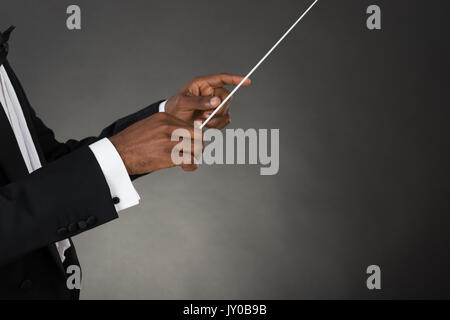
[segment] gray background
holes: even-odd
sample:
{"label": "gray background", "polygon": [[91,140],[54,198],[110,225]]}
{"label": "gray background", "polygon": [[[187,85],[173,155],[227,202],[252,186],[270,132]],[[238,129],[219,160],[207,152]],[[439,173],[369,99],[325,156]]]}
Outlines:
{"label": "gray background", "polygon": [[[261,177],[257,166],[225,166],[203,167],[195,173],[187,174],[178,169],[160,171],[134,183],[142,198],[141,205],[120,214],[120,219],[74,238],[84,273],[82,299],[199,299],[400,298],[450,297],[448,166],[448,31],[445,1],[344,1],[322,0],[253,77],[253,85],[239,92],[233,103],[233,128],[281,128],[280,172],[277,176]],[[10,58],[37,112],[62,140],[96,134],[112,121],[173,93],[194,76],[219,72],[245,74],[311,2],[302,0],[252,1],[233,0],[225,1],[123,1],[1,0],[0,27],[17,26],[10,42]],[[370,32],[365,27],[366,7],[374,2],[382,7],[383,31]],[[74,3],[82,7],[82,31],[68,31],[65,26],[67,5]],[[367,291],[365,269],[373,263],[382,267],[382,291]]]}

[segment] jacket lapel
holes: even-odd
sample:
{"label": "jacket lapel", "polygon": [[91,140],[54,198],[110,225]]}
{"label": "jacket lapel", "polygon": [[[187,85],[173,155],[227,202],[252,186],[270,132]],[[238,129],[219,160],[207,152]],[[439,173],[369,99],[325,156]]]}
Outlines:
{"label": "jacket lapel", "polygon": [[[9,121],[2,105],[0,105],[0,146],[1,150],[0,159],[0,168],[3,174],[3,180],[5,177],[8,183],[22,178],[28,174],[28,170],[21,154],[20,149]],[[0,65],[4,65],[7,68],[6,56],[8,52],[8,45],[7,41],[11,32],[15,27],[11,27],[4,33],[0,33]]]}
{"label": "jacket lapel", "polygon": [[0,147],[2,151],[0,158],[0,167],[9,182],[12,182],[22,178],[28,175],[28,171],[13,131],[6,114],[4,111],[3,106],[1,106],[0,115]]}
{"label": "jacket lapel", "polygon": [[[25,176],[29,174],[22,156],[12,129],[5,113],[0,109],[0,127],[2,150],[7,150],[7,155],[4,154],[0,156],[0,167],[5,168],[5,173],[10,180],[13,181]],[[7,72],[19,101],[29,130],[34,144],[43,167],[46,163],[46,160],[39,142],[37,133],[34,126],[31,106],[19,81],[11,67],[7,61],[5,61],[4,66]],[[55,245],[51,243],[48,247],[51,255],[63,273],[66,274],[58,252]],[[3,146],[5,143],[5,149]]]}
{"label": "jacket lapel", "polygon": [[25,93],[19,81],[7,60],[4,64],[5,69],[7,72],[19,101],[29,130],[34,144],[36,148],[42,166],[46,165],[46,160],[38,139],[38,136],[34,125],[31,106]]}

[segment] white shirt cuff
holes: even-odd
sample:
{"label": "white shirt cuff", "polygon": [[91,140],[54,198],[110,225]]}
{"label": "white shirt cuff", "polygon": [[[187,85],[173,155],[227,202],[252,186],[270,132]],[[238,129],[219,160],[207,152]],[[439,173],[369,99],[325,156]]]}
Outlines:
{"label": "white shirt cuff", "polygon": [[105,178],[110,190],[112,198],[118,198],[119,200],[115,207],[118,212],[139,204],[140,198],[132,183],[125,166],[119,154],[109,139],[106,138],[94,143],[89,146],[97,160],[103,172]]}
{"label": "white shirt cuff", "polygon": [[167,100],[162,102],[161,102],[159,106],[159,112],[165,112],[165,106],[167,102]]}

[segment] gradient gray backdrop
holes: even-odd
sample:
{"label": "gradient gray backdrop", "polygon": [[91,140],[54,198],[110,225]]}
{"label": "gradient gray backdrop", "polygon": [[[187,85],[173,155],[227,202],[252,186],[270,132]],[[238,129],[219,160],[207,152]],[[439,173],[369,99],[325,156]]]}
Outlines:
{"label": "gradient gray backdrop", "polygon": [[[202,167],[197,172],[187,174],[178,169],[160,171],[134,183],[143,200],[140,205],[120,214],[120,219],[74,238],[84,273],[82,299],[133,299],[248,299],[450,297],[448,144],[448,31],[445,1],[354,1],[322,0],[253,77],[253,85],[239,92],[232,103],[233,128],[279,128],[281,168],[277,176],[261,177],[257,166],[224,166]],[[162,98],[168,97],[194,76],[219,72],[245,74],[261,57],[311,2],[302,0],[252,1],[233,0],[223,1],[124,1],[0,0],[0,27],[17,26],[10,42],[10,61],[15,68],[37,112],[62,140],[96,134],[114,120]],[[382,267],[382,291],[367,291],[365,269],[373,263]],[[372,3],[382,7],[382,31],[367,31],[365,10]],[[66,7],[76,3],[82,8],[82,31],[66,30]]]}

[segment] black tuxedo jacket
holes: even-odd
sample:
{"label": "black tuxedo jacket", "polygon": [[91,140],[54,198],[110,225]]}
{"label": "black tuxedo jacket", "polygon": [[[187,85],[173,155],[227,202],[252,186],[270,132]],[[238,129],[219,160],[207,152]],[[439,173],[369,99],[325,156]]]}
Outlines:
{"label": "black tuxedo jacket", "polygon": [[66,261],[62,264],[54,243],[76,235],[105,223],[118,217],[109,189],[99,164],[88,146],[99,139],[114,135],[132,124],[157,112],[159,103],[154,104],[138,112],[117,121],[102,131],[98,137],[90,137],[80,141],[72,140],[62,144],[56,140],[52,131],[38,118],[30,105],[16,76],[7,61],[4,64],[20,102],[43,168],[29,175],[15,137],[2,106],[0,106],[0,299],[76,299],[80,296],[77,290],[68,290],[66,283],[67,278],[66,269],[69,265],[79,265],[73,245],[66,253]]}

